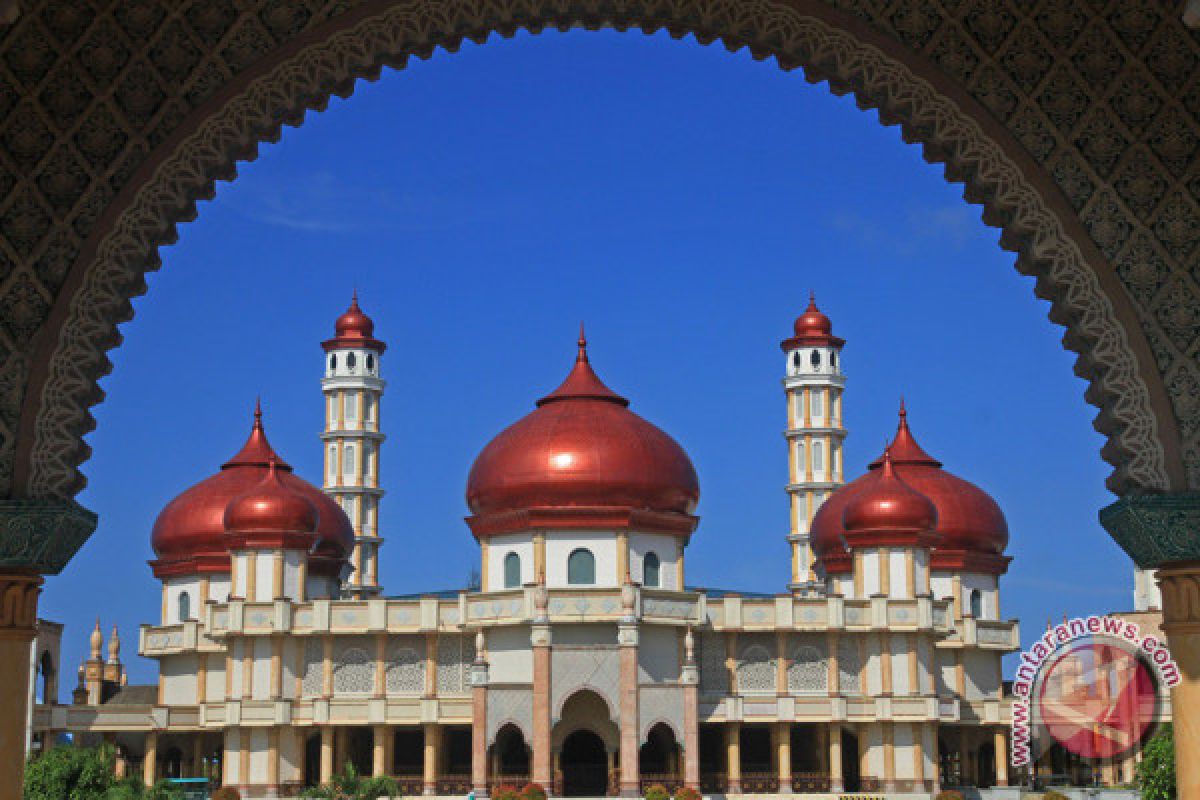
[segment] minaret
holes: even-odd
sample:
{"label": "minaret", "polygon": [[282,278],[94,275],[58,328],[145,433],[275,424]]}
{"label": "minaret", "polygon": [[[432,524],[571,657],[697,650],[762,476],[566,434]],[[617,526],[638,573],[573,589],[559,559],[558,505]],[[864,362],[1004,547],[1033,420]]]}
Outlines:
{"label": "minaret", "polygon": [[814,514],[831,492],[843,483],[842,447],[846,432],[842,424],[842,394],[845,382],[840,356],[844,340],[832,335],[831,322],[816,306],[812,294],[808,307],[794,323],[794,335],[780,343],[786,357],[786,376],[783,382],[787,400],[787,428],[785,435],[788,444],[789,470],[788,492],[790,504],[791,590],[797,594],[815,594],[823,591],[823,576],[817,574],[816,562],[810,543],[810,527]]}
{"label": "minaret", "polygon": [[325,447],[324,490],[343,507],[354,528],[355,545],[352,557],[353,572],[343,590],[352,597],[374,596],[381,591],[378,573],[378,551],[382,541],[378,534],[378,508],[383,492],[379,487],[379,449],[385,437],[380,431],[380,401],[385,385],[380,376],[380,362],[387,345],[374,338],[374,322],[359,309],[356,292],[350,306],[335,322],[335,337],[322,343],[327,358],[322,387],[325,398],[325,428],[321,438]]}

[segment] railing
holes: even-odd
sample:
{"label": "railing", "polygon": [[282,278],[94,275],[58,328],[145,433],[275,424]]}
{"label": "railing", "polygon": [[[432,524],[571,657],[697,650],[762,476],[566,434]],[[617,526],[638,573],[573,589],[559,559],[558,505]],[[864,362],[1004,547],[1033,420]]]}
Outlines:
{"label": "railing", "polygon": [[795,772],[792,776],[792,785],[794,793],[822,793],[830,791],[830,778],[828,774],[817,772]]}
{"label": "railing", "polygon": [[440,776],[437,780],[437,793],[440,795],[467,795],[471,790],[471,776],[468,774],[447,774]]}
{"label": "railing", "polygon": [[759,793],[766,793],[771,794],[778,793],[779,787],[779,777],[777,772],[743,772],[741,779],[742,794]]}
{"label": "railing", "polygon": [[407,775],[392,776],[396,783],[399,796],[408,797],[419,796],[423,794],[424,786],[423,778],[421,776]]}
{"label": "railing", "polygon": [[530,783],[530,776],[528,773],[524,774],[515,774],[500,774],[490,777],[488,782],[489,792],[489,796],[495,796],[497,792],[507,789],[511,789],[519,792],[526,784]]}
{"label": "railing", "polygon": [[728,785],[726,772],[701,772],[700,777],[700,785],[702,793],[723,793],[727,791]]}
{"label": "railing", "polygon": [[682,777],[674,773],[644,773],[640,775],[640,786],[643,796],[649,788],[656,785],[660,785],[664,787],[673,795],[680,788],[684,785]]}

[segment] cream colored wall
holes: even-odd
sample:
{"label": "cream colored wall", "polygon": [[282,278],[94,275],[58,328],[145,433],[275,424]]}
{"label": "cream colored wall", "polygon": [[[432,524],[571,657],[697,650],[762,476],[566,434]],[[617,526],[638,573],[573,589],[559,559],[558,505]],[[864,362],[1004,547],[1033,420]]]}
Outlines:
{"label": "cream colored wall", "polygon": [[967,599],[969,591],[978,589],[981,593],[982,607],[983,613],[981,619],[998,620],[998,607],[997,600],[998,584],[996,576],[983,574],[963,573],[961,579],[963,591],[964,614],[968,608]]}
{"label": "cream colored wall", "polygon": [[999,689],[997,682],[998,671],[997,662],[1000,658],[999,654],[990,651],[972,650],[963,650],[963,661],[966,680],[966,692],[967,698],[972,700],[996,697]]}
{"label": "cream colored wall", "polygon": [[889,644],[892,678],[892,691],[894,695],[912,694],[914,688],[911,684],[908,655],[908,649],[912,642],[912,637],[904,634],[891,634],[889,638]]}
{"label": "cream colored wall", "polygon": [[872,636],[867,639],[866,648],[866,676],[865,693],[869,695],[876,695],[882,692],[881,667],[881,660],[876,637]]}
{"label": "cream colored wall", "polygon": [[915,779],[913,746],[914,738],[913,726],[909,724],[893,724],[893,743],[895,774],[897,780],[911,780]]}
{"label": "cream colored wall", "polygon": [[205,701],[213,703],[223,702],[225,698],[225,659],[215,655],[210,655],[208,659],[209,668],[207,674],[205,692]]}
{"label": "cream colored wall", "polygon": [[678,633],[674,627],[644,626],[639,630],[639,681],[643,683],[659,683],[677,681],[680,675],[680,654]]}
{"label": "cream colored wall", "polygon": [[491,629],[487,635],[487,647],[489,666],[489,680],[494,683],[532,683],[532,651],[530,647],[530,629],[524,626]]}
{"label": "cream colored wall", "polygon": [[909,579],[907,575],[907,561],[902,550],[886,551],[889,568],[889,596],[896,598],[911,598],[913,594],[909,590]]}
{"label": "cream colored wall", "polygon": [[163,700],[167,705],[194,705],[196,698],[196,681],[197,657],[193,654],[182,654],[161,658],[160,663],[160,682]]}
{"label": "cream colored wall", "polygon": [[860,741],[865,741],[867,749],[867,769],[864,777],[882,777],[884,768],[883,741],[883,733],[880,725],[871,725],[866,728],[865,736],[860,732]]}
{"label": "cream colored wall", "polygon": [[249,758],[248,762],[249,778],[248,783],[255,784],[266,784],[268,779],[268,766],[269,746],[267,729],[256,728],[248,731],[249,747]]}
{"label": "cream colored wall", "polygon": [[264,637],[257,637],[254,639],[253,654],[252,698],[256,700],[264,700],[269,699],[271,667],[271,639]]}

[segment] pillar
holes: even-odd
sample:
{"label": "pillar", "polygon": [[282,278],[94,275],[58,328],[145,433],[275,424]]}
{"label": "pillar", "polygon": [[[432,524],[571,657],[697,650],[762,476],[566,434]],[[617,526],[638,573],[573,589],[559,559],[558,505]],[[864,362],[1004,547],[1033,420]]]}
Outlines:
{"label": "pillar", "polygon": [[792,794],[791,741],[791,722],[777,722],[773,729],[773,734],[776,741],[776,751],[778,778],[779,783],[778,794]]}
{"label": "pillar", "polygon": [[472,742],[471,775],[472,787],[476,798],[486,797],[488,793],[487,702],[487,665],[478,663],[473,666],[472,677]]}
{"label": "pillar", "polygon": [[698,696],[698,669],[694,662],[683,665],[683,702],[683,780],[685,785],[698,791],[700,787]]}
{"label": "pillar", "polygon": [[960,783],[964,786],[973,786],[973,768],[968,739],[968,728],[964,725],[958,726],[958,734],[960,773]]}
{"label": "pillar", "polygon": [[0,707],[0,797],[22,797],[26,728],[29,711],[30,679],[30,652],[35,633],[37,602],[43,578],[33,573],[0,573]]}
{"label": "pillar", "polygon": [[423,794],[432,795],[437,795],[438,768],[440,761],[441,737],[441,727],[435,723],[425,723],[424,731]]}
{"label": "pillar", "polygon": [[389,728],[384,725],[378,725],[373,728],[372,753],[372,777],[380,777],[386,775],[389,771],[387,762],[389,749]]}
{"label": "pillar", "polygon": [[738,721],[726,722],[725,730],[726,734],[727,762],[727,794],[740,794],[742,790],[741,783],[740,738],[741,723]]}
{"label": "pillar", "polygon": [[828,726],[828,753],[830,784],[830,791],[834,793],[840,793],[844,791],[844,784],[842,755],[842,731],[840,723],[834,722]]}
{"label": "pillar", "polygon": [[1008,786],[1008,740],[1006,732],[1004,728],[997,728],[994,734],[994,745],[996,769],[996,785],[1001,787]]}
{"label": "pillar", "polygon": [[1179,669],[1181,680],[1171,691],[1177,787],[1177,796],[1182,800],[1195,800],[1200,797],[1200,561],[1166,565],[1158,570],[1157,576],[1163,599],[1163,630],[1167,635],[1170,652]]}
{"label": "pillar", "polygon": [[551,669],[551,633],[548,625],[534,625],[531,637],[533,652],[532,713],[532,732],[531,777],[533,782],[538,783],[549,791],[554,784],[553,780],[550,729],[551,722],[550,693]]}
{"label": "pillar", "polygon": [[145,743],[143,765],[143,781],[147,786],[151,786],[157,781],[157,734],[154,730],[145,734]]}
{"label": "pillar", "polygon": [[204,733],[198,733],[193,737],[192,744],[192,764],[191,777],[205,777],[204,770]]}
{"label": "pillar", "polygon": [[334,760],[334,729],[330,726],[323,726],[320,730],[320,773],[319,782],[323,785],[330,783],[334,772],[333,766]]}
{"label": "pillar", "polygon": [[640,737],[638,707],[638,632],[636,624],[622,624],[619,629],[619,735],[620,757],[620,794],[624,797],[637,797],[641,796],[639,753]]}
{"label": "pillar", "polygon": [[1100,511],[1100,523],[1140,568],[1157,568],[1157,580],[1162,593],[1163,629],[1172,656],[1179,670],[1181,680],[1171,691],[1176,771],[1177,795],[1181,800],[1200,800],[1200,535],[1200,492],[1177,492],[1126,497]]}

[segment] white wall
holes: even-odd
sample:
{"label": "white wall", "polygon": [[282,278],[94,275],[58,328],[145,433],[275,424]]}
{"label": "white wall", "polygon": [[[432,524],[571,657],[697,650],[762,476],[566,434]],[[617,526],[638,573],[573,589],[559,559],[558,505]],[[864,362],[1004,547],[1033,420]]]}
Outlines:
{"label": "white wall", "polygon": [[190,619],[199,619],[202,612],[200,601],[200,593],[201,580],[200,576],[179,576],[167,578],[163,582],[165,592],[167,596],[166,615],[162,621],[163,625],[173,625],[182,622],[179,616],[179,596],[186,592],[190,600]]}
{"label": "white wall", "polygon": [[487,632],[487,650],[489,665],[489,681],[495,683],[530,683],[532,679],[532,653],[529,627],[515,627],[493,628]]}
{"label": "white wall", "polygon": [[266,637],[257,637],[253,640],[254,644],[253,653],[253,669],[251,697],[256,700],[269,700],[271,668],[271,640]]}
{"label": "white wall", "polygon": [[678,537],[667,534],[635,533],[629,533],[630,566],[631,576],[634,582],[644,584],[644,557],[651,552],[655,553],[660,561],[660,588],[682,590],[683,577],[679,562],[682,551],[682,543]]}
{"label": "white wall", "polygon": [[493,536],[488,540],[487,557],[487,585],[483,586],[483,591],[499,591],[504,589],[504,559],[511,552],[517,553],[521,562],[521,584],[535,582],[534,567],[534,551],[531,533],[517,533]]}
{"label": "white wall", "polygon": [[979,590],[981,594],[983,613],[980,619],[994,620],[998,619],[998,593],[996,576],[984,574],[964,573],[962,577],[963,605],[964,616],[969,610],[969,598],[971,590]]}
{"label": "white wall", "polygon": [[889,644],[892,673],[892,690],[895,695],[911,694],[913,690],[910,680],[908,648],[912,640],[909,636],[902,634],[892,634],[889,638]]}
{"label": "white wall", "polygon": [[893,724],[894,763],[896,780],[911,780],[915,779],[914,766],[914,753],[913,749],[914,735],[913,726],[909,724]]}
{"label": "white wall", "polygon": [[889,593],[892,598],[911,598],[913,594],[909,593],[909,579],[907,575],[907,568],[906,559],[902,550],[886,551],[889,567]]}
{"label": "white wall", "polygon": [[964,667],[967,699],[995,698],[999,689],[998,680],[999,673],[998,662],[1001,656],[993,651],[963,650],[963,661]]}
{"label": "white wall", "polygon": [[546,535],[547,585],[552,588],[565,587],[569,585],[567,579],[567,563],[570,553],[579,548],[588,548],[595,558],[595,586],[610,587],[618,586],[622,577],[617,575],[617,543],[615,534],[610,532],[548,532]]}

